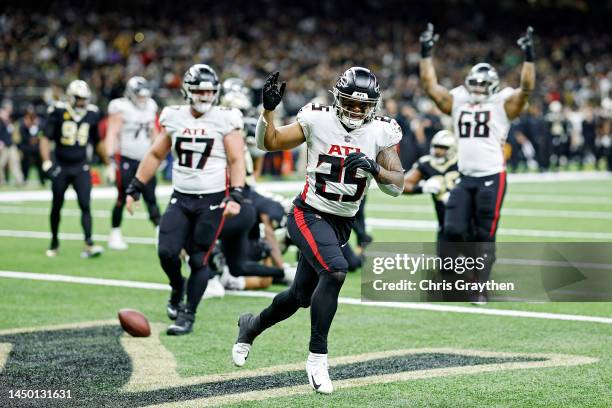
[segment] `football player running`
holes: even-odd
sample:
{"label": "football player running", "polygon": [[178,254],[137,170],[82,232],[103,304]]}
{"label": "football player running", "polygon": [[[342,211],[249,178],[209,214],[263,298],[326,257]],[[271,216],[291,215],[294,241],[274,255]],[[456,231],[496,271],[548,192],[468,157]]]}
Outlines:
{"label": "football player running", "polygon": [[[52,181],[52,206],[50,216],[51,231],[52,237],[50,246],[46,253],[47,257],[54,257],[58,255],[59,245],[58,235],[61,211],[64,201],[64,196],[68,187],[72,185],[77,195],[78,202],[81,212],[81,224],[84,232],[85,244],[81,257],[88,258],[100,255],[103,251],[102,247],[94,244],[92,238],[92,221],[90,204],[92,183],[88,161],[87,144],[93,145],[97,154],[106,166],[106,177],[112,180],[113,176],[105,145],[100,139],[98,129],[100,117],[98,107],[89,103],[91,96],[91,91],[87,83],[81,80],[74,80],[68,86],[66,92],[67,102],[57,102],[49,107],[47,119],[39,147],[42,161],[42,169]],[[55,142],[54,161],[51,160],[51,152],[50,141]]]}
{"label": "football player running", "polygon": [[457,164],[456,149],[456,138],[449,130],[443,130],[436,133],[433,137],[431,143],[430,154],[422,157],[415,163],[410,171],[405,174],[404,179],[404,194],[417,194],[426,193],[431,194],[433,200],[438,221],[438,228],[437,239],[439,243],[444,239],[443,234],[443,230],[445,215],[445,205],[452,189],[459,175]]}
{"label": "football player running", "polygon": [[[155,135],[155,124],[158,108],[157,104],[153,99],[146,79],[136,75],[127,81],[124,97],[115,99],[110,102],[108,108],[109,117],[106,138],[107,150],[115,162],[116,168],[116,178],[115,182],[118,192],[117,199],[112,211],[112,227],[108,243],[109,248],[119,250],[127,249],[127,245],[123,239],[120,228],[126,199],[126,189],[135,174],[140,162],[147,152]],[[146,204],[151,222],[157,227],[161,216],[155,195],[156,179],[154,175],[145,186],[142,196]]]}
{"label": "football player running", "polygon": [[[473,239],[481,244],[478,252],[487,259],[486,266],[478,278],[482,282],[488,280],[495,257],[495,238],[506,187],[506,176],[503,149],[511,121],[519,116],[535,86],[535,76],[533,30],[530,26],[525,35],[518,40],[518,44],[523,51],[525,57],[520,76],[520,85],[519,89],[507,88],[500,91],[498,74],[492,66],[486,63],[479,63],[472,67],[464,84],[449,91],[438,83],[431,55],[433,47],[439,37],[430,23],[420,37],[421,48],[420,75],[424,89],[441,111],[452,116],[454,132],[458,137],[458,165],[461,176],[450,193],[446,208],[444,232],[449,242],[462,242],[473,223]],[[487,301],[485,297],[478,301]]]}
{"label": "football player running", "polygon": [[278,84],[278,71],[268,77],[263,88],[263,112],[259,119],[256,132],[257,144],[260,149],[271,151],[292,149],[306,142],[308,151],[307,178],[303,191],[296,197],[287,221],[289,235],[301,252],[295,279],[289,288],[276,296],[270,305],[258,315],[244,314],[239,317],[239,334],[231,352],[234,362],[238,366],[244,365],[254,340],[261,332],[292,315],[301,307],[311,307],[311,334],[306,369],[310,385],[319,393],[332,393],[333,387],[328,373],[327,352],[327,336],[337,308],[339,292],[346,276],[348,265],[341,248],[348,240],[355,215],[372,178],[376,179],[382,191],[393,196],[400,196],[403,184],[403,171],[395,147],[402,137],[401,129],[394,119],[374,116],[381,100],[379,86],[375,75],[367,69],[353,66],[341,75],[333,88],[334,106],[306,105],[298,113],[296,122],[277,128],[274,124],[274,110],[281,101],[287,83]]}
{"label": "football player running", "polygon": [[[216,72],[206,64],[196,64],[188,69],[183,78],[182,92],[188,104],[163,108],[160,117],[160,133],[140,164],[136,173],[126,191],[127,196],[126,207],[133,214],[133,203],[138,200],[161,163],[172,149],[175,158],[172,170],[173,193],[160,222],[158,242],[158,254],[161,266],[168,277],[172,291],[167,308],[168,318],[176,321],[167,328],[167,335],[186,335],[192,331],[197,308],[208,283],[210,270],[208,264],[210,254],[224,223],[224,218],[239,214],[245,180],[244,147],[241,131],[243,125],[240,111],[217,106],[220,86]],[[181,273],[180,252],[184,247],[189,255],[190,276],[186,283]],[[186,304],[182,302],[186,291]],[[228,173],[231,187],[227,185]]]}

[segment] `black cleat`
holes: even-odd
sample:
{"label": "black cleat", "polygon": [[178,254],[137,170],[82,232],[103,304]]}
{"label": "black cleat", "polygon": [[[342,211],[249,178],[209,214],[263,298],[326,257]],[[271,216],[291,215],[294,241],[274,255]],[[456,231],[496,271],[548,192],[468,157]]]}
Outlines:
{"label": "black cleat", "polygon": [[239,330],[238,337],[235,343],[241,343],[252,344],[255,337],[253,334],[253,328],[255,320],[255,316],[251,313],[246,313],[239,316],[238,323]]}
{"label": "black cleat", "polygon": [[191,333],[192,331],[195,318],[195,314],[187,310],[180,310],[176,319],[175,323],[171,324],[167,329],[167,335],[183,335]]}
{"label": "black cleat", "polygon": [[167,305],[167,315],[170,320],[176,320],[179,312],[183,309],[184,305],[182,301],[184,296],[185,288],[185,282],[183,278],[183,283],[181,288],[172,289],[171,295]]}

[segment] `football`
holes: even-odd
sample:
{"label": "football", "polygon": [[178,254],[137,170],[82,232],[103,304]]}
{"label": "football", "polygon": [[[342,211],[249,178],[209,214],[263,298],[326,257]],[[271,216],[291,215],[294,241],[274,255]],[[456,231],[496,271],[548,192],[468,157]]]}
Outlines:
{"label": "football", "polygon": [[148,321],[146,317],[140,312],[136,310],[130,309],[121,309],[118,313],[118,317],[121,325],[124,330],[129,334],[134,337],[146,337],[150,336],[151,332],[150,326]]}

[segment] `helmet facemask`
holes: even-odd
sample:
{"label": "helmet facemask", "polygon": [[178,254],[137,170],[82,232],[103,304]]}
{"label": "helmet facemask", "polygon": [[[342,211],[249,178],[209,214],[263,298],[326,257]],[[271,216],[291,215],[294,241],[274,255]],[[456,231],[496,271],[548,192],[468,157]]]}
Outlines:
{"label": "helmet facemask", "polygon": [[132,77],[128,82],[126,88],[125,95],[137,108],[142,109],[146,107],[148,99],[151,97],[151,92],[149,88],[146,79],[139,77]]}
{"label": "helmet facemask", "polygon": [[367,98],[367,95],[355,95],[353,96],[342,93],[336,89],[333,90],[334,100],[334,106],[336,109],[336,113],[339,119],[347,128],[354,129],[358,128],[373,118],[379,104],[380,98],[374,99]]}
{"label": "helmet facemask", "polygon": [[488,64],[481,63],[473,67],[470,72],[465,81],[465,86],[470,93],[474,103],[481,103],[499,90],[499,78],[497,73],[493,67]]}
{"label": "helmet facemask", "polygon": [[193,109],[198,112],[203,114],[210,110],[214,104],[216,104],[219,94],[219,85],[213,85],[212,83],[208,85],[207,84],[193,85],[184,84],[183,89],[183,93]]}
{"label": "helmet facemask", "polygon": [[85,110],[88,104],[91,97],[91,92],[87,83],[81,80],[73,80],[69,85],[66,91],[67,98],[70,105],[77,111],[81,112]]}

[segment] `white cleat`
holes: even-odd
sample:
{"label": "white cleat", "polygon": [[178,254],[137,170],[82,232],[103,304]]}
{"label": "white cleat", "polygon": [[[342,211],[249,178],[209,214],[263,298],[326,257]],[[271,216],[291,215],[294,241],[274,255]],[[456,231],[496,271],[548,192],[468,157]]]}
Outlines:
{"label": "white cleat", "polygon": [[112,228],[109,236],[108,245],[109,248],[115,250],[126,250],[128,247],[127,243],[123,239],[122,234],[120,228]]}
{"label": "white cleat", "polygon": [[297,266],[293,266],[289,264],[285,263],[283,266],[284,274],[283,282],[288,285],[291,285],[295,279],[296,274],[297,270]]}
{"label": "white cleat", "polygon": [[246,286],[246,279],[243,277],[234,277],[229,271],[229,269],[226,264],[223,268],[223,272],[220,278],[220,281],[224,288],[228,290],[244,290]]}
{"label": "white cleat", "polygon": [[53,258],[58,256],[58,250],[56,249],[47,249],[45,253],[47,257]]}
{"label": "white cleat", "polygon": [[208,284],[203,296],[204,299],[209,298],[223,298],[225,294],[225,289],[221,283],[218,275],[215,275],[213,278],[209,279]]}
{"label": "white cleat", "polygon": [[327,354],[322,354],[310,353],[306,365],[306,370],[309,382],[311,386],[317,393],[330,394],[334,391],[333,386],[329,376],[328,369]]}
{"label": "white cleat", "polygon": [[90,258],[94,258],[100,256],[104,251],[103,247],[96,245],[86,245],[82,253],[81,254],[81,258],[85,259]]}
{"label": "white cleat", "polygon": [[234,343],[232,350],[232,357],[233,361],[236,366],[241,367],[245,364],[251,349],[251,344],[245,343]]}

